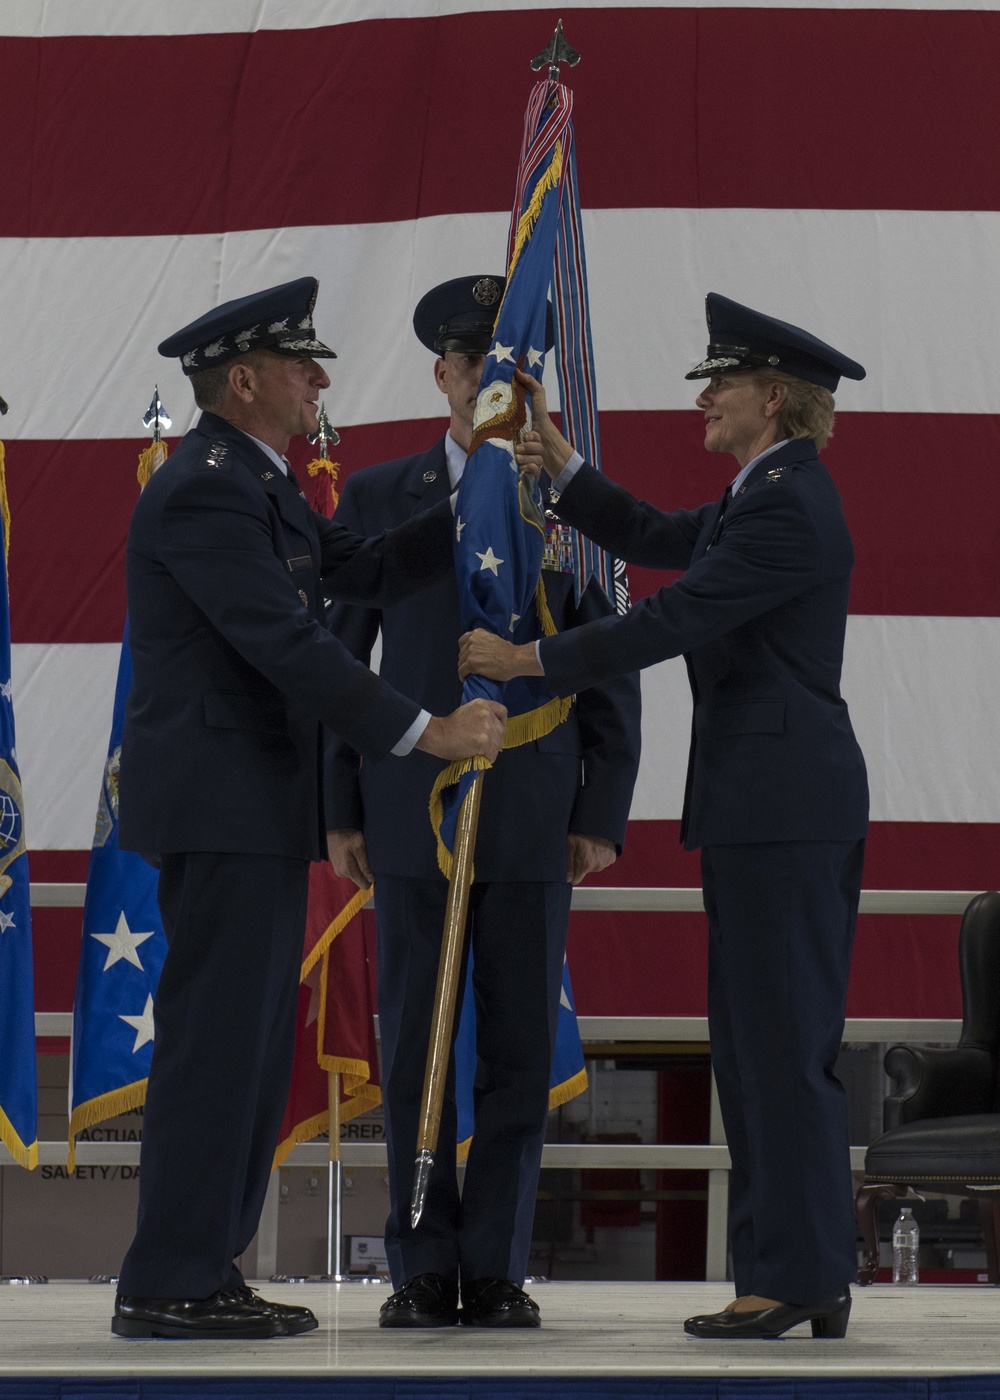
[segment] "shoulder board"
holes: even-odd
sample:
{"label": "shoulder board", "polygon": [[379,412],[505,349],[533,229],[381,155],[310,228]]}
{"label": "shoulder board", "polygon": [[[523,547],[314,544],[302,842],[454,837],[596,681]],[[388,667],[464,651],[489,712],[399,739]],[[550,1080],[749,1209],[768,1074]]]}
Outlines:
{"label": "shoulder board", "polygon": [[207,468],[229,468],[230,448],[224,441],[213,441],[206,454],[201,465]]}

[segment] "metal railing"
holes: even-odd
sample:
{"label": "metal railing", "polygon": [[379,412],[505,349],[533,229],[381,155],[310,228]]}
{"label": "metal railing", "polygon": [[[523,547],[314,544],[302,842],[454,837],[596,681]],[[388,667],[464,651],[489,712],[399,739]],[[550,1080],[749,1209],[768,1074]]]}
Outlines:
{"label": "metal railing", "polygon": [[[726,1214],[730,1163],[713,1079],[709,1144],[545,1144],[542,1168],[600,1169],[705,1170],[709,1173],[706,1279],[723,1280],[726,1274]],[[608,1045],[611,1059],[615,1043],[708,1043],[708,1021],[703,1017],[579,1017],[583,1045]],[[572,910],[659,913],[703,910],[701,888],[593,887],[573,889]],[[845,1025],[844,1043],[957,1042],[962,1024],[956,1019],[851,1018]],[[960,915],[979,891],[866,890],[861,894],[861,913],[922,915],[941,914]],[[134,1165],[139,1163],[140,1142],[83,1141],[77,1142],[76,1157],[81,1165],[109,1166]],[[274,1273],[277,1256],[277,1174],[273,1176],[258,1235],[258,1274]],[[38,908],[83,907],[85,884],[36,883],[31,885],[31,905]],[[341,1161],[344,1168],[387,1166],[385,1144],[344,1140],[341,1145]],[[296,1146],[283,1165],[315,1168],[329,1166],[327,1144],[317,1141]],[[37,1012],[34,1026],[38,1037],[66,1037],[72,1030],[72,1012]],[[65,1140],[39,1142],[39,1164],[65,1165],[67,1149]],[[867,1145],[851,1147],[851,1168],[861,1172]],[[0,1145],[0,1166],[13,1163],[9,1153]]]}

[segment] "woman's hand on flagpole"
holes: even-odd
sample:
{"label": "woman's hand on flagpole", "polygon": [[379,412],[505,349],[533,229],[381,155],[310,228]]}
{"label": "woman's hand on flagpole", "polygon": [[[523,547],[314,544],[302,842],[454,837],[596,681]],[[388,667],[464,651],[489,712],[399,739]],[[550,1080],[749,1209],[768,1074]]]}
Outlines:
{"label": "woman's hand on flagpole", "polygon": [[482,629],[476,629],[461,636],[459,643],[459,675],[464,680],[470,673],[500,682],[504,682],[518,676],[542,676],[544,672],[536,657],[535,644],[531,642],[521,645],[516,645]]}
{"label": "woman's hand on flagpole", "polygon": [[546,395],[541,383],[521,369],[515,369],[515,376],[524,388],[531,392],[533,428],[524,435],[524,443],[515,446],[515,456],[518,466],[530,471],[530,464],[540,460],[535,440],[541,449],[541,464],[552,479],[559,475],[572,455],[574,450],[550,418],[547,407]]}

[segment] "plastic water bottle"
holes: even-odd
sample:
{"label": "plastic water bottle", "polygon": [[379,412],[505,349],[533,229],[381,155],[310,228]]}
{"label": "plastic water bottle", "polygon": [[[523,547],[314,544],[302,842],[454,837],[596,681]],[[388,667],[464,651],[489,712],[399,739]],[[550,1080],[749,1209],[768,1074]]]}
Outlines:
{"label": "plastic water bottle", "polygon": [[912,1208],[902,1207],[893,1229],[893,1283],[906,1285],[917,1284],[919,1279],[918,1253],[919,1249],[919,1228],[912,1215]]}

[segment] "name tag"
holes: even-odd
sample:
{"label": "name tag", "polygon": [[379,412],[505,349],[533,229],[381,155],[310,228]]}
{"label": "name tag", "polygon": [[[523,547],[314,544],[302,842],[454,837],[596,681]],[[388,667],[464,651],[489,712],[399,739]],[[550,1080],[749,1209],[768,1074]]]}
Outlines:
{"label": "name tag", "polygon": [[312,567],[312,559],[310,555],[300,556],[287,559],[287,565],[290,571]]}

